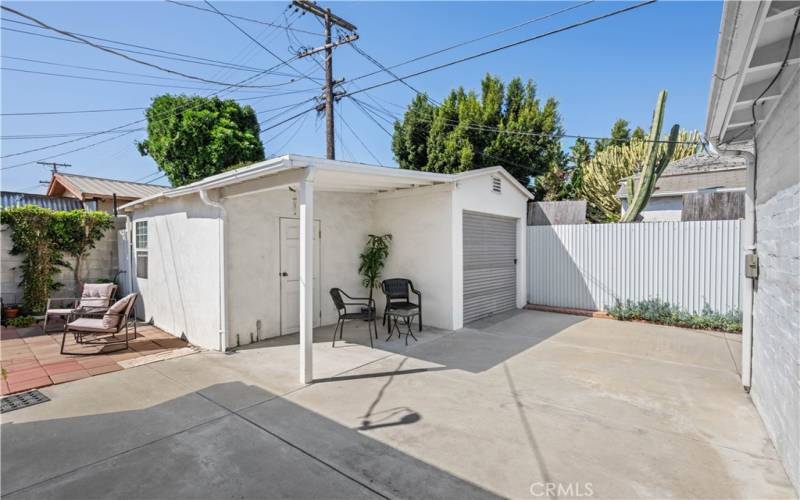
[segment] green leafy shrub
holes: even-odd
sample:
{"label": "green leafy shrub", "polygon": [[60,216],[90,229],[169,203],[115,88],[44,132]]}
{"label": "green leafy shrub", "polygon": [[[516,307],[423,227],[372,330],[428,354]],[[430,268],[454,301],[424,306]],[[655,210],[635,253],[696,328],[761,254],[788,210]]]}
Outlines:
{"label": "green leafy shrub", "polygon": [[701,312],[695,313],[683,310],[678,307],[660,299],[648,299],[650,300],[634,301],[628,300],[624,302],[618,301],[607,309],[608,314],[615,319],[628,321],[641,320],[661,324],[696,329],[716,330],[733,333],[740,333],[742,329],[742,316],[740,310],[733,310],[726,313],[720,313],[713,310],[707,303]]}
{"label": "green leafy shrub", "polygon": [[29,327],[35,323],[35,319],[31,316],[21,316],[19,317],[11,318],[6,321],[7,326],[22,328]]}
{"label": "green leafy shrub", "polygon": [[[13,255],[23,255],[21,268],[23,293],[22,302],[24,311],[36,313],[43,312],[50,293],[63,285],[54,280],[61,267],[71,268],[75,273],[76,283],[79,283],[81,264],[87,254],[108,229],[113,226],[113,219],[110,214],[83,210],[57,211],[31,205],[21,207],[13,207],[5,208],[0,211],[0,222],[11,229],[12,248],[8,252]],[[75,266],[64,259],[65,253],[75,260]]]}

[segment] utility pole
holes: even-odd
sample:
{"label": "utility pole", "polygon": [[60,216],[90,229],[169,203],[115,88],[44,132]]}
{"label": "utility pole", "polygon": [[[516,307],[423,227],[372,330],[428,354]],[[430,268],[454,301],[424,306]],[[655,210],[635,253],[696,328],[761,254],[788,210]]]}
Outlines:
{"label": "utility pole", "polygon": [[[49,166],[51,171],[52,175],[59,173],[58,168],[68,168],[72,166],[71,164],[51,162],[46,162],[38,161],[35,163],[45,166]],[[45,185],[49,185],[51,181],[50,180],[46,181],[39,181],[40,184]],[[52,176],[51,178],[52,181]]]}
{"label": "utility pole", "polygon": [[38,161],[35,163],[45,166],[49,166],[52,174],[56,174],[58,173],[58,169],[59,167],[66,168],[73,166],[71,164],[51,162],[46,162]]}
{"label": "utility pole", "polygon": [[[335,159],[334,122],[334,100],[336,96],[334,86],[344,80],[333,81],[333,49],[340,45],[352,42],[359,38],[355,32],[357,27],[331,12],[329,8],[323,8],[309,0],[293,0],[293,5],[322,19],[325,27],[325,41],[323,46],[307,50],[297,55],[302,58],[323,51],[325,52],[324,71],[325,69],[324,108],[326,116],[326,159]],[[332,38],[332,28],[334,24],[352,33],[346,36],[341,36],[334,42]]]}

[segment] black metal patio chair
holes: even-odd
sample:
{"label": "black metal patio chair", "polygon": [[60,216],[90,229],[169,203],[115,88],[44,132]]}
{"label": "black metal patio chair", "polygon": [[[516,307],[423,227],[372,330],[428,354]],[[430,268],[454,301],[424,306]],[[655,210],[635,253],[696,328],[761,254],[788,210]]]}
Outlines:
{"label": "black metal patio chair", "polygon": [[[345,320],[363,320],[367,321],[369,334],[370,346],[373,347],[372,333],[373,335],[373,328],[376,340],[377,338],[376,309],[374,299],[370,298],[351,297],[339,288],[331,288],[330,294],[338,313],[338,318],[336,327],[334,331],[332,346],[335,347],[336,336],[338,331],[340,340],[342,339]],[[359,307],[358,312],[348,312],[348,306],[355,306]]]}
{"label": "black metal patio chair", "polygon": [[[403,278],[390,278],[382,281],[381,288],[386,298],[386,304],[383,319],[385,325],[387,318],[391,321],[390,311],[408,311],[413,309],[417,309],[418,331],[422,331],[422,292],[415,289],[411,280]],[[417,296],[417,303],[411,302],[410,296],[411,292]],[[387,331],[391,331],[391,324],[387,324]]]}

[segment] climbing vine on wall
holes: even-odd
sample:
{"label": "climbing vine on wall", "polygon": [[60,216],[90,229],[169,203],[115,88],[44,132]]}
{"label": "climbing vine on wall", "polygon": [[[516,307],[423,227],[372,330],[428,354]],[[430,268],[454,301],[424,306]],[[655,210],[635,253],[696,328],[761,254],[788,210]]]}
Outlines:
{"label": "climbing vine on wall", "polygon": [[37,313],[43,312],[50,293],[63,286],[54,279],[60,267],[74,268],[64,257],[65,253],[75,257],[80,268],[80,261],[101,237],[105,231],[113,225],[112,215],[101,212],[89,212],[81,210],[65,211],[55,211],[40,207],[30,205],[23,207],[13,207],[5,208],[0,211],[0,222],[10,228],[12,245],[9,254],[24,256],[21,267],[23,292],[22,305],[26,311]]}

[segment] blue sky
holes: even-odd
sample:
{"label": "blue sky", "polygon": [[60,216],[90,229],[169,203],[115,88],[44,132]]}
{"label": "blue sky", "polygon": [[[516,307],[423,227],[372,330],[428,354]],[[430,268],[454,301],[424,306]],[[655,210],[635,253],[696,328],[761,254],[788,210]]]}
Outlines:
{"label": "blue sky", "polygon": [[[556,97],[567,134],[605,136],[614,120],[621,117],[646,128],[658,90],[669,90],[666,121],[702,131],[721,11],[722,2],[659,2],[622,15],[408,80],[437,100],[457,85],[477,89],[487,71],[508,80],[516,76],[535,80],[540,98]],[[2,30],[2,113],[146,107],[151,98],[164,92],[209,94],[219,87],[166,74],[84,45]],[[7,2],[10,6],[60,29],[258,68],[272,67],[278,61],[217,15],[162,2]],[[580,3],[576,2],[330,2],[335,12],[358,26],[360,48],[387,66]],[[5,167],[60,154],[50,160],[74,164],[69,172],[132,180],[157,177],[155,162],[137,153],[134,141],[145,137],[142,130],[75,153],[58,154],[111,137],[103,135],[54,148],[0,160]],[[599,1],[512,31],[394,69],[400,76],[554,29],[631,4]],[[143,110],[125,112],[2,117],[2,136],[101,131],[143,118]],[[388,136],[346,98],[336,108],[364,145],[338,120],[337,158],[372,163],[394,165]],[[289,153],[324,156],[324,121],[313,113],[262,133],[267,155]],[[312,82],[305,80],[265,90],[236,91],[230,97],[243,98],[273,124],[311,105],[307,103],[281,116],[274,115],[319,93]],[[284,59],[291,57],[290,47],[319,45],[321,37],[299,32],[290,41],[285,31],[237,20],[238,24]],[[286,2],[219,2],[214,5],[225,12],[283,24]],[[238,82],[254,73],[130,54],[185,73],[227,82]],[[42,193],[37,181],[49,179],[47,169],[36,164],[2,170],[2,189]],[[397,82],[366,93],[356,97],[399,114],[414,94]],[[376,70],[375,66],[347,46],[335,51],[334,75],[350,79]],[[72,137],[2,141],[3,156],[76,138]],[[150,86],[74,79],[13,71],[8,68],[157,84]],[[291,27],[320,33],[320,24],[308,14],[295,20]],[[133,75],[100,72],[18,60],[13,57],[139,74]],[[351,90],[391,79],[383,72],[346,85]],[[47,34],[44,30],[4,21],[21,18],[4,11],[2,27]],[[292,65],[319,78],[323,71],[306,58]],[[272,76],[259,81],[263,84],[286,83],[288,77]],[[260,96],[295,90],[301,92],[285,95]],[[200,90],[165,87],[171,85],[201,88]]]}

